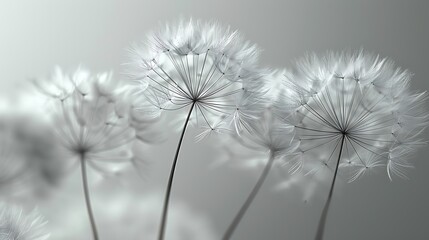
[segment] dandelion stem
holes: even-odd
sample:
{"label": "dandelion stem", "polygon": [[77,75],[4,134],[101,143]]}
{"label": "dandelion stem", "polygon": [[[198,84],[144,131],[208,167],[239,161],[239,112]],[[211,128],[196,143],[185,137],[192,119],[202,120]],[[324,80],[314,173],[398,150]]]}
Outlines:
{"label": "dandelion stem", "polygon": [[93,240],[97,240],[99,239],[96,225],[92,210],[89,192],[88,185],[87,175],[86,166],[86,161],[84,156],[82,153],[81,158],[81,163],[82,179],[84,192],[86,205],[89,218],[93,235]]}
{"label": "dandelion stem", "polygon": [[259,191],[267,176],[271,168],[274,161],[274,155],[272,151],[271,152],[270,157],[267,163],[256,184],[253,188],[251,192],[242,206],[239,211],[234,218],[232,222],[229,226],[222,239],[226,240],[230,239],[236,228],[250,205]]}
{"label": "dandelion stem", "polygon": [[185,122],[179,142],[176,151],[172,166],[170,172],[168,183],[165,196],[163,207],[161,222],[158,240],[163,240],[165,236],[166,223],[167,219],[168,211],[169,200],[173,182],[174,175],[177,163],[178,157],[182,143],[187,127],[189,120],[196,102],[194,101],[192,104]]}
{"label": "dandelion stem", "polygon": [[345,140],[347,134],[343,134],[342,136],[340,148],[335,170],[330,189],[328,197],[324,207],[320,218],[316,235],[315,240],[322,240],[323,238],[326,222],[328,213],[332,198],[333,192],[334,187],[338,171],[339,164],[341,157]]}

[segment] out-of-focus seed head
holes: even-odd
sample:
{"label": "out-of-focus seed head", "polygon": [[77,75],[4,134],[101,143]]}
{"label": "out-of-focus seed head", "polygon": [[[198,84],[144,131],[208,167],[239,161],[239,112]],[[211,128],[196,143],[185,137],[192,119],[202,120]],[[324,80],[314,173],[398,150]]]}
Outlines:
{"label": "out-of-focus seed head", "polygon": [[0,240],[45,240],[49,238],[49,234],[44,229],[47,222],[40,216],[36,210],[29,213],[25,213],[21,208],[15,206],[7,205],[3,203],[0,206]]}
{"label": "out-of-focus seed head", "polygon": [[90,74],[87,70],[80,68],[71,74],[64,74],[59,68],[50,80],[43,81],[39,80],[36,84],[43,96],[47,97],[46,113],[50,118],[56,142],[62,147],[65,160],[71,165],[75,164],[77,159],[86,158],[88,164],[97,170],[106,171],[102,163],[121,162],[133,159],[134,155],[132,148],[138,138],[150,142],[150,131],[146,126],[145,117],[141,114],[136,114],[129,93],[129,88],[120,81],[115,81],[111,73]]}

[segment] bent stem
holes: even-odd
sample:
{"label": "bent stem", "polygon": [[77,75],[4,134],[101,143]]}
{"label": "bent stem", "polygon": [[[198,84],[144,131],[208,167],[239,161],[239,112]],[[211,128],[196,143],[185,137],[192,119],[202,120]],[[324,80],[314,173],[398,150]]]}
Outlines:
{"label": "bent stem", "polygon": [[168,212],[168,208],[170,196],[171,191],[174,177],[174,175],[181,146],[187,127],[190,117],[196,102],[194,101],[192,104],[183,128],[179,142],[176,151],[175,155],[170,172],[168,183],[165,196],[163,207],[161,222],[159,234],[158,240],[163,240],[165,235],[166,224]]}
{"label": "bent stem", "polygon": [[320,218],[316,235],[315,240],[322,240],[323,238],[326,222],[328,213],[332,198],[333,192],[334,187],[338,171],[339,164],[341,157],[345,140],[346,135],[344,134],[343,134],[340,147],[338,159],[337,161],[335,170],[330,189],[328,197],[324,207]]}
{"label": "bent stem", "polygon": [[226,240],[230,239],[236,228],[250,205],[259,191],[267,176],[273,164],[274,160],[274,155],[272,151],[271,151],[269,160],[268,161],[255,186],[254,187],[244,203],[234,218],[232,222],[225,233],[222,239]]}
{"label": "bent stem", "polygon": [[98,240],[99,239],[96,225],[92,210],[91,204],[89,191],[88,184],[86,166],[86,161],[84,156],[82,153],[81,158],[81,166],[82,178],[84,193],[87,210],[90,222],[94,240]]}

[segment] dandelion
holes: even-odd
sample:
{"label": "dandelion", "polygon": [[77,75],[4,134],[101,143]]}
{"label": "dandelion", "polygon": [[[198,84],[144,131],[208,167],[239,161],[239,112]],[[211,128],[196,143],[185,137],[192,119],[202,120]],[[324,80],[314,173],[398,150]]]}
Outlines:
{"label": "dandelion", "polygon": [[251,130],[246,134],[241,137],[237,137],[237,140],[243,145],[250,149],[261,152],[270,156],[266,162],[264,168],[256,184],[229,226],[222,239],[226,240],[230,239],[245,213],[256,196],[274,164],[276,160],[282,159],[289,154],[291,149],[293,128],[287,124],[278,121],[278,120],[273,114],[271,110],[267,110],[262,118],[255,121],[248,122],[249,127]]}
{"label": "dandelion", "polygon": [[355,180],[373,168],[386,165],[389,178],[395,176],[406,177],[405,172],[411,166],[406,157],[423,143],[420,136],[427,123],[429,117],[423,107],[427,97],[425,93],[413,93],[408,89],[411,76],[409,72],[395,67],[392,61],[360,51],[355,53],[330,53],[326,56],[321,58],[311,55],[298,62],[296,74],[291,78],[287,76],[284,81],[288,90],[283,96],[283,104],[279,106],[288,116],[284,119],[295,127],[295,137],[299,142],[299,146],[296,150],[293,159],[298,166],[316,163],[319,167],[313,168],[311,173],[316,173],[323,168],[332,168],[334,172],[328,197],[322,213],[317,232],[316,239],[322,239],[328,212],[339,167],[352,169],[351,181]]}
{"label": "dandelion", "polygon": [[[159,113],[189,108],[187,114],[169,176],[161,222],[159,240],[164,238],[169,199],[179,152],[188,123],[193,118],[199,125],[203,125],[213,130],[221,119],[228,119],[228,125],[235,126],[235,130],[239,132],[246,128],[245,121],[254,117],[247,110],[238,108],[237,104],[245,103],[244,99],[251,95],[252,100],[256,97],[253,89],[257,89],[258,81],[263,75],[254,66],[257,59],[257,50],[255,46],[243,41],[236,31],[225,29],[216,24],[189,20],[172,27],[168,25],[161,31],[150,36],[146,47],[135,47],[131,49],[132,62],[131,78],[137,82],[137,92],[143,94],[152,105]],[[251,99],[248,99],[245,105],[250,106]]]}
{"label": "dandelion", "polygon": [[50,235],[46,233],[44,229],[47,223],[38,213],[35,209],[27,215],[21,208],[14,206],[7,205],[3,203],[0,206],[0,240],[44,240],[48,239]]}
{"label": "dandelion", "polygon": [[133,158],[131,148],[138,135],[135,127],[139,125],[130,113],[130,107],[125,96],[126,88],[113,81],[111,73],[103,73],[93,76],[87,70],[79,69],[72,75],[63,74],[58,67],[54,76],[50,81],[36,82],[40,91],[54,100],[49,102],[51,106],[50,111],[54,128],[53,136],[62,147],[65,160],[71,165],[80,163],[85,200],[93,234],[93,239],[98,240],[98,234],[92,209],[87,177],[87,165],[98,171],[104,172],[109,170],[103,167],[104,164],[128,161]]}

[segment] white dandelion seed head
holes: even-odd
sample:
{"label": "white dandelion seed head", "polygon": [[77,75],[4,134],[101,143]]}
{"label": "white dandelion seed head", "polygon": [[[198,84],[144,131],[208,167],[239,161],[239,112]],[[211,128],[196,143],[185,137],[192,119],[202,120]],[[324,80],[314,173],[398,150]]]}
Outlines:
{"label": "white dandelion seed head", "polygon": [[25,213],[23,209],[15,206],[9,205],[2,203],[0,206],[0,240],[45,240],[49,238],[49,234],[45,231],[45,227],[47,223],[38,213],[37,210],[33,210],[33,211],[29,213]]}
{"label": "white dandelion seed head", "polygon": [[[90,166],[97,170],[104,171],[102,162],[121,162],[133,158],[132,146],[137,138],[144,139],[148,137],[143,134],[149,131],[145,124],[143,116],[133,113],[134,110],[127,86],[121,85],[121,81],[115,81],[110,73],[90,74],[87,70],[78,69],[74,73],[61,75],[65,85],[69,87],[71,82],[72,89],[67,91],[67,97],[59,98],[40,87],[42,93],[50,99],[46,111],[54,125],[53,130],[53,136],[63,149],[64,158],[73,159],[85,158]],[[40,86],[50,86],[59,80],[54,78],[47,81],[42,81],[36,85]],[[69,161],[71,166],[77,161]],[[64,88],[59,85],[59,89]]]}
{"label": "white dandelion seed head", "polygon": [[[318,161],[331,168],[335,168],[342,140],[345,139],[341,159],[342,163],[347,159],[359,159],[359,164],[354,164],[358,169],[364,166],[374,167],[382,164],[386,165],[390,179],[394,174],[405,178],[405,170],[411,166],[405,157],[424,141],[420,140],[423,129],[427,126],[429,116],[423,106],[427,97],[425,93],[413,94],[408,88],[411,77],[410,73],[395,67],[392,61],[360,51],[356,52],[330,53],[323,57],[309,55],[298,62],[296,70],[293,76],[285,76],[284,82],[287,89],[277,107],[288,123],[295,127],[295,137],[299,144],[295,151],[296,157],[302,163]],[[357,173],[350,179],[354,180],[363,174],[359,169]],[[367,163],[368,159],[372,159],[372,163]]]}
{"label": "white dandelion seed head", "polygon": [[[250,103],[250,96],[255,99],[254,110],[257,106],[258,96],[265,93],[257,86],[262,86],[262,80],[265,76],[265,71],[256,68],[255,64],[258,56],[256,47],[243,40],[236,31],[232,31],[228,28],[224,28],[215,23],[202,23],[198,21],[182,21],[175,25],[168,25],[158,32],[150,35],[145,47],[135,46],[130,50],[131,58],[129,75],[136,83],[135,92],[145,96],[147,100],[152,106],[147,111],[152,112],[156,110],[163,112],[182,109],[193,106],[194,120],[200,125],[206,125],[212,128],[223,116],[230,116],[238,131],[241,131],[241,125],[242,117],[237,118],[237,105],[246,101]],[[245,100],[238,100],[241,96]],[[146,111],[145,106],[140,109]]]}

